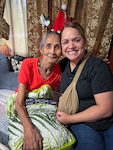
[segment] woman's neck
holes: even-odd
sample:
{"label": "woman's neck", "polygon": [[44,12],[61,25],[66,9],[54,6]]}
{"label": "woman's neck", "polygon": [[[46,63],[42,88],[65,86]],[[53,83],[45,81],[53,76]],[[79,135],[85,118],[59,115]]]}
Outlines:
{"label": "woman's neck", "polygon": [[43,61],[39,59],[38,64],[38,68],[42,77],[45,79],[48,78],[53,71],[54,67],[54,64],[51,64],[46,62],[46,63]]}
{"label": "woman's neck", "polygon": [[70,61],[70,68],[72,72],[78,63],[79,64],[84,58],[84,56],[82,56],[82,57],[73,61]]}
{"label": "woman's neck", "polygon": [[46,62],[40,59],[39,58],[38,65],[42,70],[49,71],[53,70],[54,66],[54,64]]}

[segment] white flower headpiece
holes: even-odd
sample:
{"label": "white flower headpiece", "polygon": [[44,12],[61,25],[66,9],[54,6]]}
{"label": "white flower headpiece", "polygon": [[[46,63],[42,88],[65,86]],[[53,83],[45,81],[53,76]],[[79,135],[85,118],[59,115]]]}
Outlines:
{"label": "white flower headpiece", "polygon": [[42,13],[40,17],[40,22],[42,25],[42,27],[46,27],[49,26],[50,22],[50,21],[47,16],[46,18],[45,15]]}

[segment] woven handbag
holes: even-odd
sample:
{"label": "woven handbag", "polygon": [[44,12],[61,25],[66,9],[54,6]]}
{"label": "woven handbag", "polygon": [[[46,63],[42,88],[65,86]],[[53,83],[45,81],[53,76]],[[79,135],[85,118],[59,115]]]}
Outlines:
{"label": "woven handbag", "polygon": [[72,82],[71,83],[60,97],[59,100],[58,107],[58,111],[66,112],[66,113],[70,114],[74,114],[78,111],[79,103],[77,92],[75,88],[77,82],[80,75],[85,64],[87,60],[87,58],[85,58],[81,63],[79,66],[77,71]]}

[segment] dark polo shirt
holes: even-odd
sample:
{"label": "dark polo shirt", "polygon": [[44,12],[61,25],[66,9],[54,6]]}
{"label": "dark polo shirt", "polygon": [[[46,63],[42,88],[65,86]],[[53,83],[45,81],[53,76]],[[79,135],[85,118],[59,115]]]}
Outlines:
{"label": "dark polo shirt", "polygon": [[[95,105],[95,100],[93,95],[96,94],[108,91],[112,91],[113,89],[113,76],[107,64],[101,59],[93,57],[90,57],[87,61],[81,74],[77,83],[77,86],[76,86],[79,99],[79,112],[84,110],[93,105]],[[67,62],[67,66],[66,66],[64,71],[62,74],[61,91],[64,92],[65,90],[72,81],[74,76],[75,75],[77,70],[80,63],[80,61],[78,64],[73,71],[73,72],[70,71],[69,62]],[[109,127],[113,124],[113,116],[108,118],[107,118],[94,122],[83,123],[95,129],[99,130],[103,130]]]}

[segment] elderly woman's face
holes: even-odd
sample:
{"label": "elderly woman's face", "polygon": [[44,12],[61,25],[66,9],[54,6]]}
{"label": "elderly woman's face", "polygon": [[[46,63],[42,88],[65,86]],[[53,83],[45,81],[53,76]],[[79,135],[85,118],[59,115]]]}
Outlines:
{"label": "elderly woman's face", "polygon": [[85,39],[82,37],[78,30],[75,29],[70,27],[68,27],[64,29],[62,33],[61,38],[62,51],[63,55],[67,57],[69,60],[77,62],[75,61],[78,60],[79,60],[84,56],[86,43]]}
{"label": "elderly woman's face", "polygon": [[53,34],[51,34],[47,36],[46,41],[43,48],[41,49],[41,53],[44,59],[49,62],[53,63],[57,62],[59,58],[61,55],[61,46],[60,42],[61,44],[60,39],[57,35]]}

